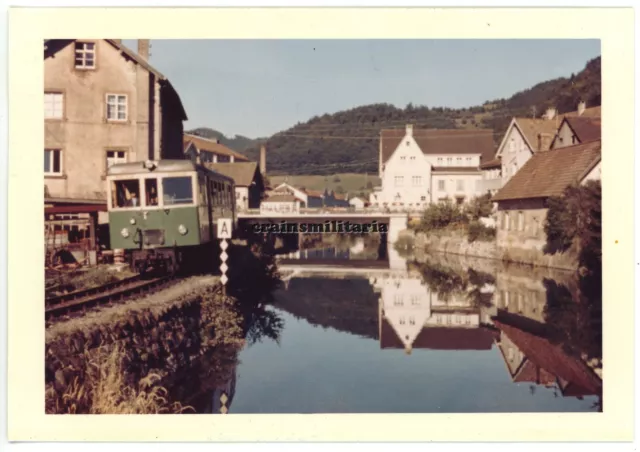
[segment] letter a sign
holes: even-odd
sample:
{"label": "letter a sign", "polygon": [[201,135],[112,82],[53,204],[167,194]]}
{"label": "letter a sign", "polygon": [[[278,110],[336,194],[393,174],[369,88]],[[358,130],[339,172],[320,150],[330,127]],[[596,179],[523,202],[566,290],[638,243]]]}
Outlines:
{"label": "letter a sign", "polygon": [[230,239],[232,234],[232,223],[231,225],[232,220],[229,218],[219,218],[217,225],[217,239]]}

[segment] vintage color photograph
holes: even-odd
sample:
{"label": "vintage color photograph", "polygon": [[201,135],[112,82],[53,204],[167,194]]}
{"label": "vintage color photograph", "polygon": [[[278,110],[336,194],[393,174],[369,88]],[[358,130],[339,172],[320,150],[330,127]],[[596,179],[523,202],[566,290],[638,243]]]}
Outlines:
{"label": "vintage color photograph", "polygon": [[601,47],[599,39],[239,40],[51,39],[44,41],[45,409],[46,414],[107,414],[488,413],[599,412],[603,411],[601,180]]}

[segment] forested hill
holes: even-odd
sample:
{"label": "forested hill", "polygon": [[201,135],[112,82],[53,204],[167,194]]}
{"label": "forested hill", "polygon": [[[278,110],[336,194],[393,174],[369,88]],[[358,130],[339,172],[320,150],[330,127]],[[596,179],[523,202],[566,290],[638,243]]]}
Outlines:
{"label": "forested hill", "polygon": [[267,140],[267,138],[261,138],[253,139],[241,135],[237,135],[233,138],[229,138],[217,130],[205,127],[200,127],[195,129],[185,131],[185,133],[189,133],[210,139],[217,139],[222,144],[230,148],[239,152],[242,152],[250,148],[259,148],[261,143]]}
{"label": "forested hill", "polygon": [[[404,109],[388,104],[373,104],[312,118],[308,122],[298,124],[267,139],[267,166],[270,174],[334,174],[340,172],[376,172],[378,167],[378,139],[381,128],[401,128],[412,122],[416,127],[437,128],[492,128],[495,132],[494,138],[497,144],[513,116],[541,116],[549,106],[553,106],[561,113],[575,110],[580,100],[584,100],[588,107],[601,105],[601,58],[597,57],[587,63],[584,69],[576,74],[540,83],[529,89],[517,93],[507,99],[498,99],[485,102],[482,106],[458,109],[421,106],[409,104]],[[243,153],[253,160],[258,158],[259,141],[255,141],[245,148],[239,147],[243,140],[226,143],[225,144]]]}

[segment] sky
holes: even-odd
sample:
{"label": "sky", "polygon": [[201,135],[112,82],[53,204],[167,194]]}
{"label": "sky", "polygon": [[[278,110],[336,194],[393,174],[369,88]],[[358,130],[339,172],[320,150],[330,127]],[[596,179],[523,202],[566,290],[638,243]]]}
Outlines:
{"label": "sky", "polygon": [[[457,108],[479,105],[488,100],[504,98],[543,81],[579,72],[590,59],[600,55],[600,40],[540,40],[151,40],[150,63],[167,77],[179,93],[188,116],[185,128],[210,127],[232,137],[237,134],[253,138],[269,136],[315,116],[373,103],[389,103],[403,108],[408,104]],[[136,51],[136,40],[123,40],[125,45]]]}

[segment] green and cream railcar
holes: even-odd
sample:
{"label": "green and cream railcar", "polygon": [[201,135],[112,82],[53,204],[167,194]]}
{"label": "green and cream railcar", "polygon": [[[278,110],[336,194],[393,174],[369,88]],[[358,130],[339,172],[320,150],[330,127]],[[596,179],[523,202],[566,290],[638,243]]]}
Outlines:
{"label": "green and cream railcar", "polygon": [[151,268],[172,272],[176,271],[186,259],[196,260],[210,255],[215,246],[217,231],[217,219],[230,217],[235,230],[236,221],[235,210],[235,187],[232,179],[208,169],[189,160],[161,160],[111,165],[107,175],[109,220],[111,248],[130,250],[132,267],[143,273]]}

